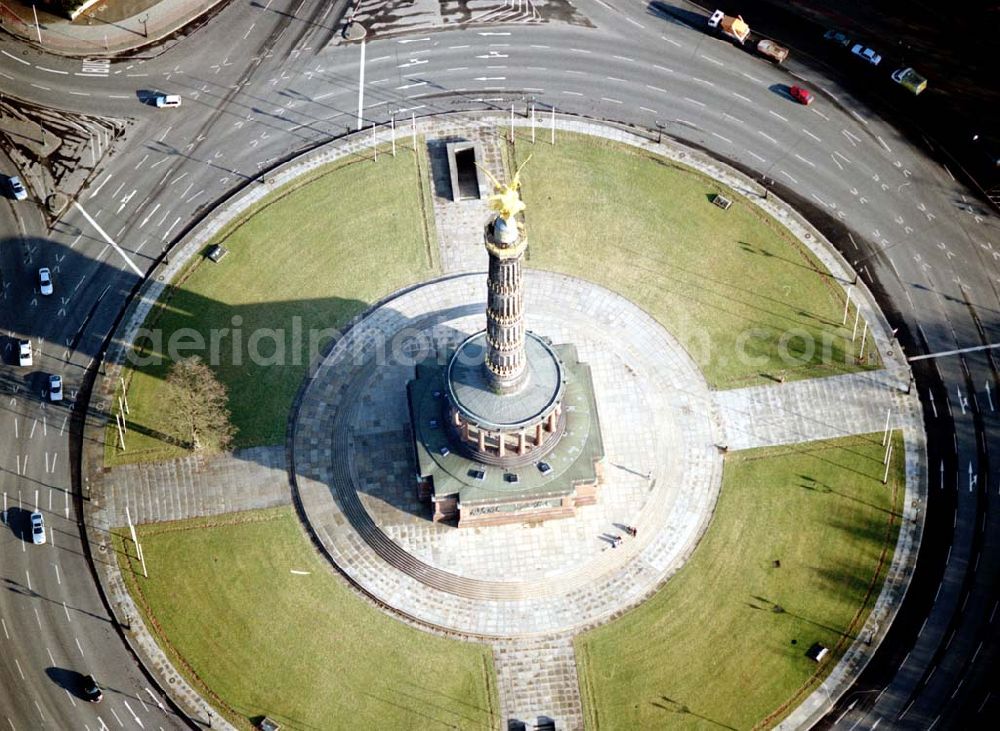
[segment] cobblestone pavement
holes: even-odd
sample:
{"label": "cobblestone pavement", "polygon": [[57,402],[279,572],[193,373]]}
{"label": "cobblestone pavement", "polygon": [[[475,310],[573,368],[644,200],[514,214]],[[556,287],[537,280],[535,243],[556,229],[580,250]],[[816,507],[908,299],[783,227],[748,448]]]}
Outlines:
{"label": "cobblestone pavement", "polygon": [[[548,634],[598,621],[642,599],[685,560],[711,515],[721,478],[720,430],[711,418],[712,402],[706,383],[684,350],[655,321],[621,296],[585,282],[557,274],[526,272],[526,310],[529,327],[560,341],[573,341],[592,370],[606,452],[605,479],[596,505],[583,508],[574,519],[473,529],[434,525],[403,491],[415,489],[404,382],[413,375],[412,363],[377,361],[377,343],[393,343],[392,351],[400,350],[399,331],[431,344],[457,340],[483,324],[485,303],[482,273],[452,277],[412,289],[387,302],[345,335],[315,374],[301,401],[293,436],[293,468],[298,491],[311,526],[342,571],[381,600],[426,623],[464,633],[500,637]],[[613,550],[603,536],[621,532],[620,525],[636,525],[639,535]],[[393,437],[403,441],[389,449]]]}
{"label": "cobblestone pavement", "polygon": [[113,468],[105,475],[102,518],[107,527],[126,525],[125,507],[129,508],[133,523],[168,521],[290,504],[291,500],[283,446],[242,449],[231,455],[209,456],[191,456],[163,462],[129,465]]}
{"label": "cobblestone pavement", "polygon": [[493,654],[498,680],[500,703],[505,719],[515,719],[530,724],[540,718],[547,718],[555,722],[557,731],[584,728],[573,642],[571,633],[526,640],[503,640],[493,643]]}
{"label": "cobblestone pavement", "polygon": [[898,385],[898,380],[885,370],[877,370],[763,386],[714,392],[714,399],[724,426],[726,443],[729,449],[736,450],[828,439],[857,434],[879,432],[890,426],[918,424],[920,416],[915,403]]}

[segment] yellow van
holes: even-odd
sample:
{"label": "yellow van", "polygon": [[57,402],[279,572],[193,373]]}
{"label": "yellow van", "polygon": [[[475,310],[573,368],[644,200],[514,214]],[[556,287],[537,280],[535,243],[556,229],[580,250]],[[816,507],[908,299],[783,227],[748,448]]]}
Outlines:
{"label": "yellow van", "polygon": [[892,73],[891,78],[915,95],[919,95],[927,86],[927,80],[919,74],[912,68],[903,68],[897,70]]}

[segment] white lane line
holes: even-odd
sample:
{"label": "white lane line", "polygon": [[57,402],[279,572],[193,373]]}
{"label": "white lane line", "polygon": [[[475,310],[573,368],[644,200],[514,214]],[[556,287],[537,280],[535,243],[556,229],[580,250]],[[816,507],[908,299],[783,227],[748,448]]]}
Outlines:
{"label": "white lane line", "polygon": [[654,114],[660,114],[657,110],[642,106],[639,106],[640,110],[648,112]]}
{"label": "white lane line", "polygon": [[672,74],[676,72],[673,69],[666,67],[660,65],[654,64],[654,68],[664,72]]}
{"label": "white lane line", "polygon": [[881,136],[876,135],[876,137],[879,142],[886,151],[891,153],[892,151],[886,143],[881,137]]}
{"label": "white lane line", "polygon": [[793,184],[797,184],[798,182],[795,178],[788,173],[782,169],[778,172],[786,176]]}
{"label": "white lane line", "polygon": [[617,82],[625,83],[625,79],[620,78],[616,77],[608,76],[605,79]]}
{"label": "white lane line", "polygon": [[125,728],[125,726],[118,715],[114,710],[114,709],[109,707],[109,710],[122,728]]}
{"label": "white lane line", "polygon": [[742,100],[748,103],[752,103],[751,99],[739,93],[733,91],[733,95]]}
{"label": "white lane line", "polygon": [[365,39],[361,40],[361,51],[360,60],[358,104],[357,119],[357,128],[360,129],[363,124],[363,120],[362,116],[363,112],[364,82],[365,66],[365,60],[366,46]]}
{"label": "white lane line", "polygon": [[812,138],[817,142],[822,142],[821,138],[804,128],[802,129],[803,133],[804,133]]}
{"label": "white lane line", "polygon": [[119,99],[130,99],[131,97],[127,95],[108,95],[108,98]]}
{"label": "white lane line", "polygon": [[643,29],[646,27],[633,19],[626,17],[625,20],[636,26]]}
{"label": "white lane line", "polygon": [[69,75],[69,72],[58,70],[36,65],[37,69],[51,73],[63,75]]}
{"label": "white lane line", "polygon": [[255,26],[255,23],[252,23],[250,27],[247,30],[244,36],[243,35],[243,40],[246,40],[249,35],[253,30]]}
{"label": "white lane line", "polygon": [[714,82],[702,79],[698,77],[691,77],[693,81],[699,82],[706,85],[711,86],[715,86]]}
{"label": "white lane line", "polygon": [[737,123],[741,124],[745,124],[745,122],[741,119],[735,117],[728,113],[724,113],[723,116],[728,119]]}
{"label": "white lane line", "polygon": [[161,204],[157,203],[153,210],[144,218],[140,224],[139,228],[143,228],[146,224],[161,206]]}
{"label": "white lane line", "polygon": [[5,620],[2,618],[0,618],[0,627],[1,625],[6,639],[10,640],[10,636],[6,627]]}
{"label": "white lane line", "polygon": [[849,164],[852,164],[850,159],[838,151],[835,150],[832,154],[840,158]]}
{"label": "white lane line", "polygon": [[628,57],[617,55],[612,56],[616,59],[633,63],[635,63],[635,60],[629,57]]}
{"label": "white lane line", "polygon": [[664,94],[668,93],[665,89],[647,84],[646,87],[650,89]]}
{"label": "white lane line", "polygon": [[784,116],[772,110],[768,110],[769,114],[786,122],[788,121],[787,117]]}
{"label": "white lane line", "polygon": [[85,654],[82,648],[82,646],[78,638],[79,637],[75,637],[75,642],[82,657],[85,657]]}
{"label": "white lane line", "polygon": [[685,96],[684,99],[689,102],[696,105],[703,107],[707,106],[706,105],[705,103]]}
{"label": "white lane line", "polygon": [[765,158],[764,158],[750,150],[746,150],[746,152],[762,163],[766,162]]}
{"label": "white lane line", "polygon": [[33,83],[30,83],[30,86],[43,90],[47,91],[51,91],[51,89],[52,88],[41,85]]}
{"label": "white lane line", "polygon": [[104,179],[90,194],[89,198],[95,197],[112,176],[112,174],[108,174]]}
{"label": "white lane line", "polygon": [[621,104],[624,103],[620,100],[615,99],[606,97],[601,97],[601,100],[617,104]]}
{"label": "white lane line", "polygon": [[15,657],[14,661],[19,674],[22,680],[24,680],[25,676],[17,659]]}
{"label": "white lane line", "polygon": [[5,50],[0,50],[0,53],[16,61],[25,65],[31,65],[29,62],[11,54]]}
{"label": "white lane line", "polygon": [[770,141],[774,144],[777,145],[779,144],[777,140],[766,133],[762,131],[758,130],[758,134],[759,134]]}
{"label": "white lane line", "polygon": [[859,121],[866,126],[870,123],[853,110],[850,110],[850,114],[856,118]]}
{"label": "white lane line", "polygon": [[89,97],[91,94],[87,92],[84,92],[74,91],[71,90],[67,92],[72,95],[83,96]]}
{"label": "white lane line", "polygon": [[569,95],[579,96],[583,96],[583,94],[578,92],[567,91],[563,91],[562,94]]}
{"label": "white lane line", "polygon": [[816,167],[815,163],[807,159],[796,153],[794,156],[801,161],[809,165],[814,168]]}
{"label": "white lane line", "polygon": [[574,52],[586,54],[590,54],[592,52],[589,50],[573,48],[569,49]]}
{"label": "white lane line", "polygon": [[725,65],[724,63],[718,60],[704,54],[699,54],[701,58],[702,58],[708,61],[721,67]]}
{"label": "white lane line", "polygon": [[666,41],[677,47],[682,47],[681,43],[673,39],[668,38],[664,36],[661,36],[661,39]]}
{"label": "white lane line", "polygon": [[103,239],[116,250],[130,267],[140,278],[143,277],[143,272],[109,236],[99,225],[83,208],[77,200],[72,203],[75,207],[94,228]]}
{"label": "white lane line", "polygon": [[747,78],[756,83],[762,83],[762,80],[752,75],[745,72],[741,72],[742,75],[746,78]]}
{"label": "white lane line", "polygon": [[63,605],[65,615],[67,619],[67,622],[71,623],[73,621],[72,620],[68,611],[68,608],[65,602],[62,602],[62,607]]}
{"label": "white lane line", "polygon": [[816,109],[815,107],[809,106],[810,110],[822,118],[827,121],[829,121],[829,117],[824,114]]}
{"label": "white lane line", "polygon": [[732,144],[732,140],[723,136],[718,134],[719,133],[712,132],[712,135],[730,144]]}
{"label": "white lane line", "polygon": [[818,202],[822,205],[826,207],[831,207],[829,203],[824,200],[814,193],[811,193],[812,197]]}
{"label": "white lane line", "polygon": [[847,130],[842,128],[842,132],[851,144],[856,147],[858,142],[860,141],[860,138],[855,135]]}
{"label": "white lane line", "polygon": [[454,67],[446,69],[447,72],[451,72],[462,71],[468,70],[469,67]]}

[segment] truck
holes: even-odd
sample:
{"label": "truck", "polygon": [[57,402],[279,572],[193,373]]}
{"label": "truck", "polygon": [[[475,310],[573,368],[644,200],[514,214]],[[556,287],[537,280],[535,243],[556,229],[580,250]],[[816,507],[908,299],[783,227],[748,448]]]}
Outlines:
{"label": "truck", "polygon": [[708,26],[719,33],[732,39],[742,45],[750,35],[750,29],[747,23],[739,16],[734,17],[725,15],[722,11],[717,9],[713,13],[708,21]]}
{"label": "truck", "polygon": [[894,71],[891,76],[892,80],[898,83],[915,95],[919,95],[927,87],[927,79],[923,77],[912,68],[908,67]]}
{"label": "truck", "polygon": [[755,48],[759,54],[768,58],[778,64],[782,63],[789,56],[789,50],[770,40],[765,39],[758,42]]}

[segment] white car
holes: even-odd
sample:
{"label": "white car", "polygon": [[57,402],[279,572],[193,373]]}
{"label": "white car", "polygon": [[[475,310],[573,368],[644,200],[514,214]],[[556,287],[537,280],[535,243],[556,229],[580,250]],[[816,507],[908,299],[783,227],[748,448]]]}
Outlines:
{"label": "white car", "polygon": [[181,96],[176,94],[158,94],[155,98],[155,105],[159,108],[177,107],[181,106]]}
{"label": "white car", "polygon": [[46,268],[40,268],[38,274],[39,290],[42,295],[51,295],[53,292],[53,286],[50,269]]}
{"label": "white car", "polygon": [[26,189],[18,176],[9,176],[7,180],[8,185],[12,194],[16,200],[25,200],[28,196]]}
{"label": "white car", "polygon": [[53,402],[59,402],[63,400],[63,386],[61,376],[53,374],[49,376],[49,400]]}
{"label": "white car", "polygon": [[31,342],[27,340],[19,340],[19,352],[18,356],[19,360],[19,366],[31,366],[33,363]]}
{"label": "white car", "polygon": [[856,44],[851,48],[851,53],[866,61],[876,67],[881,61],[881,56],[871,48],[864,47],[862,44]]}
{"label": "white car", "polygon": [[46,537],[44,520],[43,515],[37,511],[32,513],[30,517],[32,532],[32,540],[35,545],[41,545],[46,543]]}

